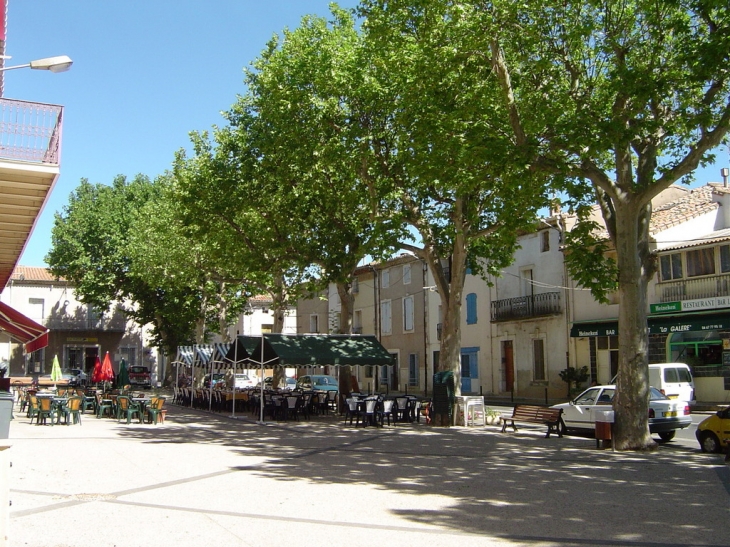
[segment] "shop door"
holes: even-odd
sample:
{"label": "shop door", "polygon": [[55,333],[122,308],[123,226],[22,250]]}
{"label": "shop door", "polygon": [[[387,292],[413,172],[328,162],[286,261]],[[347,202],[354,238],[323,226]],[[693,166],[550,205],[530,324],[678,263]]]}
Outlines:
{"label": "shop door", "polygon": [[502,341],[502,358],[503,376],[505,384],[504,390],[511,393],[514,389],[514,368],[513,345],[512,340]]}

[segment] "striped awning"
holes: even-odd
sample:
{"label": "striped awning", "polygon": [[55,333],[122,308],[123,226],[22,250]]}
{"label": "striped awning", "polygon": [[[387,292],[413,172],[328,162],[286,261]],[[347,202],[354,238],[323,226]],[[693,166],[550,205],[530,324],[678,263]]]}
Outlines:
{"label": "striped awning", "polygon": [[5,303],[0,302],[0,330],[7,332],[10,337],[24,344],[25,353],[31,353],[48,345],[48,336],[49,330],[44,326],[37,323],[24,315]]}
{"label": "striped awning", "polygon": [[215,348],[212,344],[198,344],[193,346],[194,351],[193,364],[195,366],[201,367],[204,366],[208,366],[210,362]]}
{"label": "striped awning", "polygon": [[194,353],[193,350],[193,346],[178,346],[176,359],[172,363],[178,363],[183,364],[187,366],[193,366],[193,357]]}

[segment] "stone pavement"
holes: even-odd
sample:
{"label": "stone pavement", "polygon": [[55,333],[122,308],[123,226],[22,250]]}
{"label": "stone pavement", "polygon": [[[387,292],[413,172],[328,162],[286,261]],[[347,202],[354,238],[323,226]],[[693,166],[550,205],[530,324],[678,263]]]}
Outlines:
{"label": "stone pavement", "polygon": [[166,424],[156,425],[119,423],[84,415],[82,426],[30,426],[25,415],[17,415],[10,428],[10,545],[16,547],[201,546],[417,546],[637,546],[729,545],[730,541],[730,472],[721,455],[710,455],[669,443],[653,453],[641,454],[597,450],[593,438],[544,436],[544,428],[525,428],[501,435],[498,428],[434,428],[423,424],[381,428],[354,428],[335,418],[259,425],[247,414],[239,419],[169,406]]}

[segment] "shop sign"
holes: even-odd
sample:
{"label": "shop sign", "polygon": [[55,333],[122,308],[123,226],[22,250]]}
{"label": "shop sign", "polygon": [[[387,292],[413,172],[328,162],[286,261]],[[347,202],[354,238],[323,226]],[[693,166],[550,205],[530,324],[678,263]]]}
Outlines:
{"label": "shop sign", "polygon": [[650,313],[663,313],[687,311],[695,311],[730,307],[730,297],[724,296],[680,301],[655,304],[650,304]]}

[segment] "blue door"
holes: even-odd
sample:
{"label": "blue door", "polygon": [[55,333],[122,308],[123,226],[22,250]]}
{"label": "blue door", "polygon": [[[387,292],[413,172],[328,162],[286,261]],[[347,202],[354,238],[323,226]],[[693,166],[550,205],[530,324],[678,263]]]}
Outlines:
{"label": "blue door", "polygon": [[479,347],[471,347],[469,348],[462,348],[461,353],[461,390],[462,394],[475,392],[478,388],[478,357]]}

